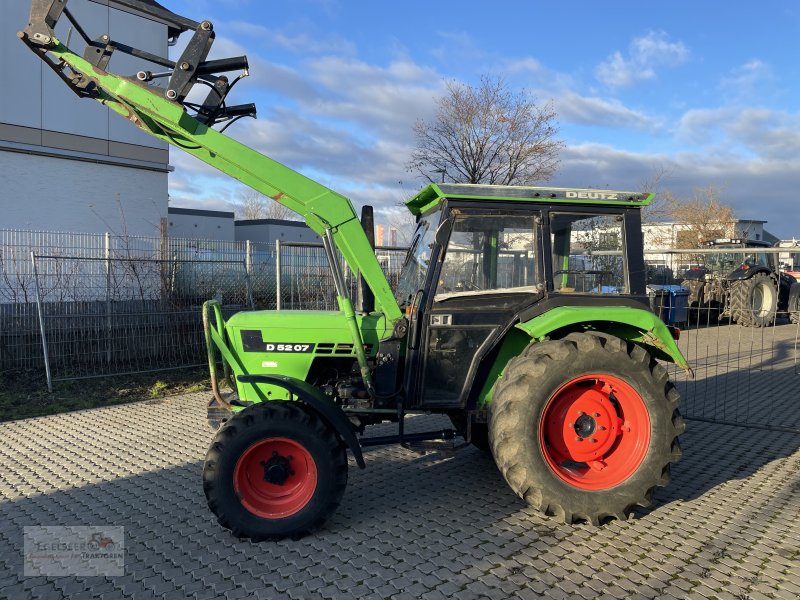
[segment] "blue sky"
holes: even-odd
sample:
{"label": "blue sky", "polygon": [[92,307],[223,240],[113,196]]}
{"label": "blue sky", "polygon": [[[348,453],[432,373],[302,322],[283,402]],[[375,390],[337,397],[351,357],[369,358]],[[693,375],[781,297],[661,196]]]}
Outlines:
{"label": "blue sky", "polygon": [[[374,203],[380,220],[396,219],[397,204],[423,184],[404,168],[413,143],[411,128],[417,118],[430,118],[447,78],[475,84],[483,73],[505,77],[511,88],[530,90],[541,103],[553,101],[564,146],[559,170],[549,185],[637,189],[657,172],[666,173],[660,185],[680,197],[690,197],[695,188],[713,185],[740,218],[768,220],[767,229],[782,237],[800,237],[800,205],[794,190],[800,185],[800,3],[786,0],[736,4],[722,1],[621,2],[536,1],[446,2],[407,0],[401,3],[333,0],[161,0],[169,9],[192,18],[212,20],[218,35],[212,57],[246,53],[251,61],[251,77],[238,84],[230,102],[257,102],[260,119],[241,121],[227,130],[232,136],[350,197],[356,205]],[[180,152],[172,151],[171,205],[226,210],[241,192],[235,183]]]}

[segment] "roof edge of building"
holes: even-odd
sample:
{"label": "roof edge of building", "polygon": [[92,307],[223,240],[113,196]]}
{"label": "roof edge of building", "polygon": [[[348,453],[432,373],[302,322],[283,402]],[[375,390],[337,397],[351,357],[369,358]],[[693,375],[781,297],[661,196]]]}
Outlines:
{"label": "roof edge of building", "polygon": [[220,211],[200,209],[196,209],[177,207],[168,207],[168,214],[188,215],[195,216],[202,216],[216,218],[234,219],[234,212],[228,211]]}
{"label": "roof edge of building", "polygon": [[281,219],[271,218],[266,219],[246,219],[236,220],[234,224],[236,226],[261,225],[277,225],[293,227],[297,227],[310,228],[305,222],[299,221]]}

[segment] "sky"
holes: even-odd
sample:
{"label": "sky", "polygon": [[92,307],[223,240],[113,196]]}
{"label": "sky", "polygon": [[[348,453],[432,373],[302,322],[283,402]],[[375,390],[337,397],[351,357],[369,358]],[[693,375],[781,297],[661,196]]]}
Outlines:
{"label": "sky", "polygon": [[[552,102],[557,114],[558,136],[565,144],[556,176],[540,185],[638,190],[660,173],[659,189],[690,199],[698,189],[712,186],[739,218],[766,220],[765,229],[782,238],[800,237],[800,203],[794,189],[800,185],[800,5],[792,0],[734,3],[718,0],[665,2],[496,0],[492,2],[415,0],[401,2],[326,0],[160,0],[168,9],[196,20],[212,20],[217,36],[211,58],[247,54],[251,73],[234,88],[228,103],[256,102],[259,119],[238,121],[225,133],[349,197],[355,205],[374,204],[378,223],[398,219],[399,205],[425,184],[405,167],[414,144],[412,126],[419,119],[430,120],[448,79],[475,85],[483,74],[504,78],[511,90],[526,90],[542,104]],[[228,210],[241,198],[242,186],[184,153],[171,150],[170,206]]]}

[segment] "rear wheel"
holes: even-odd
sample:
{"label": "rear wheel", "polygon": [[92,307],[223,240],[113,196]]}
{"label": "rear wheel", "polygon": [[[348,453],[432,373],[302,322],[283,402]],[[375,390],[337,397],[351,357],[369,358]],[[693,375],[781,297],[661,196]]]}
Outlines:
{"label": "rear wheel", "polygon": [[748,279],[732,283],[730,292],[731,316],[734,321],[743,326],[762,327],[771,325],[774,321],[776,315],[778,294],[774,280],[767,273],[757,273]]}
{"label": "rear wheel", "polygon": [[800,283],[795,283],[790,289],[787,306],[789,317],[791,323],[800,323]]}
{"label": "rear wheel", "polygon": [[221,525],[231,530],[235,536],[256,540],[303,536],[319,528],[338,506],[347,484],[347,458],[344,446],[330,426],[308,407],[297,402],[269,401],[242,411],[229,420],[219,431],[207,454],[203,474],[204,488],[209,506]]}
{"label": "rear wheel", "polygon": [[654,487],[668,484],[670,464],[681,456],[677,437],[686,428],[678,412],[679,395],[668,379],[667,372],[643,349],[612,336],[587,334],[572,334],[563,339],[532,345],[520,356],[510,361],[494,392],[489,433],[493,454],[500,470],[511,488],[530,505],[567,523],[586,521],[596,524],[615,518],[625,519],[634,506],[648,506]]}

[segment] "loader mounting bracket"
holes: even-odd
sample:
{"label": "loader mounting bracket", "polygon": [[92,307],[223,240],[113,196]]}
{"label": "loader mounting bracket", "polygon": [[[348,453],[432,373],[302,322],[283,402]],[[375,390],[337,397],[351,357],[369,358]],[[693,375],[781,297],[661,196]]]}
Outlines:
{"label": "loader mounting bracket", "polygon": [[[74,30],[85,42],[84,58],[93,66],[105,72],[115,52],[121,52],[162,67],[164,71],[141,70],[127,78],[142,85],[160,78],[169,78],[165,88],[149,88],[161,91],[166,99],[175,102],[192,111],[202,122],[210,127],[219,122],[235,120],[247,116],[256,117],[254,104],[227,106],[224,99],[238,80],[248,75],[248,62],[245,56],[206,61],[216,36],[211,21],[196,22],[177,15],[157,5],[136,0],[115,0],[117,4],[154,17],[168,26],[171,44],[182,32],[193,31],[192,37],[177,62],[114,40],[108,31],[92,39],[67,7],[68,0],[32,0],[28,26],[17,35],[52,68],[78,96],[96,98],[98,94],[90,80],[82,74],[67,70],[66,64],[52,60],[46,53],[58,43],[54,31],[62,16],[66,17]],[[185,102],[188,95],[196,83],[201,83],[211,88],[208,97],[202,105]],[[231,83],[221,74],[241,70],[241,75]]]}

